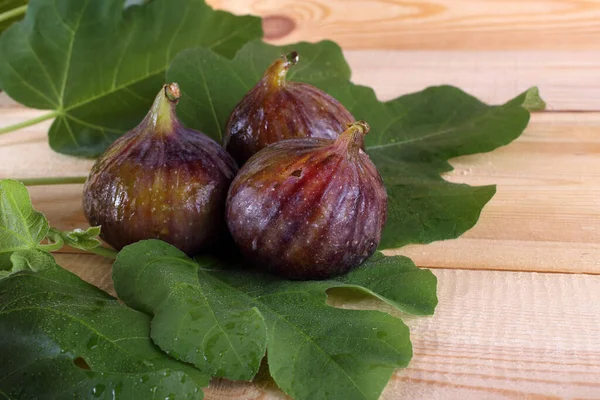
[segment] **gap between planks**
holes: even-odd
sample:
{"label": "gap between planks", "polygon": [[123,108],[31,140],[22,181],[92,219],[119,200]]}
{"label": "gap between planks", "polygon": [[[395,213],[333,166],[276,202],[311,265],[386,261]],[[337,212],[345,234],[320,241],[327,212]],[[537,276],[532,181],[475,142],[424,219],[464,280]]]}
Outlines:
{"label": "gap between planks", "polygon": [[[439,304],[433,317],[418,317],[405,315],[384,304],[365,295],[343,293],[338,290],[330,290],[329,304],[340,307],[381,310],[400,317],[409,325],[414,349],[414,356],[408,369],[397,371],[382,396],[382,400],[405,399],[455,399],[478,398],[494,399],[553,398],[598,398],[600,392],[600,316],[596,308],[600,301],[600,276],[486,271],[465,271],[450,269],[440,269],[433,271],[438,278]],[[114,294],[110,275],[111,261],[98,256],[56,254],[58,263],[76,273],[86,280]],[[217,400],[266,399],[282,399],[282,394],[271,388],[264,389],[264,382],[255,384],[214,380],[207,392],[207,399]]]}

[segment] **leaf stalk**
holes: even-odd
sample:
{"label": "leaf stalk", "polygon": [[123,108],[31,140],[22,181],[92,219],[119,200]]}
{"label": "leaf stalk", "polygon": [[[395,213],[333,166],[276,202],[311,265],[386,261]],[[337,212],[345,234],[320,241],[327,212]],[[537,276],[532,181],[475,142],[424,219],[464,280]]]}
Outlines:
{"label": "leaf stalk", "polygon": [[28,5],[23,5],[7,11],[1,14],[0,15],[0,23],[18,16],[25,14],[26,11],[28,7]]}
{"label": "leaf stalk", "polygon": [[52,252],[60,250],[64,245],[64,239],[60,236],[59,232],[54,231],[51,228],[47,235],[47,238],[49,242],[48,244],[39,244],[38,247],[41,250],[47,252]]}
{"label": "leaf stalk", "polygon": [[18,130],[27,127],[34,125],[49,119],[54,118],[60,114],[58,111],[52,111],[52,112],[45,114],[35,118],[18,123],[13,125],[0,128],[0,134],[2,134]]}

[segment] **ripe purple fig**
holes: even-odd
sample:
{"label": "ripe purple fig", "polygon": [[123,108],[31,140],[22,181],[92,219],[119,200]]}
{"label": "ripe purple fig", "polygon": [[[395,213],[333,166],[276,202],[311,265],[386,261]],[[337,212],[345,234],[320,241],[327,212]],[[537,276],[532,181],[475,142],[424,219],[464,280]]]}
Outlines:
{"label": "ripe purple fig", "polygon": [[249,91],[231,113],[224,132],[224,145],[240,166],[251,156],[266,146],[284,139],[312,137],[335,139],[354,118],[346,108],[334,98],[316,87],[305,83],[285,81],[289,68],[298,62],[298,53],[292,52],[287,56],[283,56],[275,61],[269,66],[261,80]]}
{"label": "ripe purple fig", "polygon": [[183,126],[176,117],[175,107],[180,97],[180,90],[176,83],[171,83],[160,90],[148,114],[138,126],[114,142],[96,162],[84,187],[84,213],[91,225],[102,225],[101,237],[116,249],[140,240],[154,238],[164,240],[192,256],[212,244],[225,232],[224,207],[228,188],[237,171],[236,163],[220,145],[202,133]]}
{"label": "ripe purple fig", "polygon": [[227,201],[226,218],[230,233],[243,254],[257,266],[291,279],[323,279],[345,273],[359,265],[375,252],[379,244],[387,213],[387,194],[382,180],[376,168],[362,148],[364,136],[370,128],[361,120],[351,125],[336,140],[315,138],[285,140],[269,146],[257,153],[243,166],[231,185]]}

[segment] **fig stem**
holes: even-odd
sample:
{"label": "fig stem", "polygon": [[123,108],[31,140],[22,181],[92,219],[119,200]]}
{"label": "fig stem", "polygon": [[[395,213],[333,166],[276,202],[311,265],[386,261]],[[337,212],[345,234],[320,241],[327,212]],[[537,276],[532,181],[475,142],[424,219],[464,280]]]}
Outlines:
{"label": "fig stem", "polygon": [[287,73],[290,67],[297,64],[299,60],[299,55],[297,51],[293,51],[286,55],[283,55],[269,66],[265,72],[263,79],[275,87],[281,87],[285,85]]}
{"label": "fig stem", "polygon": [[352,123],[348,124],[348,128],[358,128],[363,136],[367,134],[370,130],[370,126],[367,122],[363,120],[359,120]]}
{"label": "fig stem", "polygon": [[347,149],[348,155],[352,155],[357,154],[362,147],[364,142],[364,136],[370,131],[370,127],[366,121],[360,120],[361,121],[356,121],[347,125],[347,129],[340,135],[336,141],[336,145],[343,146]]}
{"label": "fig stem", "polygon": [[15,179],[27,186],[54,185],[67,184],[80,184],[85,183],[87,177],[83,176],[76,176],[72,177],[49,177],[33,178]]}
{"label": "fig stem", "polygon": [[0,14],[0,23],[15,17],[25,14],[26,11],[28,7],[28,5],[22,5],[24,6],[17,7]]}
{"label": "fig stem", "polygon": [[165,84],[159,92],[156,97],[147,118],[149,117],[150,126],[152,127],[151,132],[161,135],[168,135],[174,131],[174,125],[177,120],[175,112],[175,108],[181,95],[181,94],[178,84],[173,82],[169,84]]}
{"label": "fig stem", "polygon": [[27,127],[37,124],[46,120],[54,118],[61,114],[59,111],[53,111],[51,112],[32,119],[28,120],[12,125],[0,128],[0,134],[8,133],[14,131]]}

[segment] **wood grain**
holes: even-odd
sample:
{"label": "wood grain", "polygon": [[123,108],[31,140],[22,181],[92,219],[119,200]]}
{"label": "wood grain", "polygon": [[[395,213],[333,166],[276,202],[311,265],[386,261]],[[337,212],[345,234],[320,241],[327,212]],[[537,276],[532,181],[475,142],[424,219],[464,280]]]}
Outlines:
{"label": "wood grain", "polygon": [[[600,299],[600,276],[482,271],[466,271],[442,269],[434,271],[438,278],[439,305],[433,317],[415,317],[404,315],[366,296],[340,295],[340,291],[333,292],[328,303],[339,307],[383,310],[403,318],[410,327],[415,356],[408,369],[397,372],[382,396],[382,400],[403,399],[529,399],[600,398],[600,314],[597,309]],[[284,396],[277,391],[264,378],[253,384],[215,380],[207,392],[208,400],[280,399]],[[110,277],[110,263],[98,256],[61,254],[56,257],[59,263],[94,284],[113,293]]]}
{"label": "wood grain", "polygon": [[507,50],[524,49],[547,50],[595,50],[600,49],[600,1],[562,0],[441,0],[419,1],[395,0],[302,0],[208,0],[215,7],[239,14],[252,14],[264,17],[263,24],[267,39],[274,43],[290,43],[302,40],[313,41],[324,39],[335,40],[347,49],[432,50]]}
{"label": "wood grain", "polygon": [[[533,115],[531,124],[520,138],[510,145],[490,153],[458,158],[452,161],[456,169],[445,177],[451,181],[479,185],[497,184],[497,194],[485,208],[478,224],[459,239],[433,243],[425,246],[411,245],[389,254],[401,253],[410,257],[419,265],[434,268],[483,269],[534,271],[600,273],[600,134],[600,113],[543,113]],[[86,175],[92,161],[63,156],[51,151],[46,144],[45,125],[6,135],[0,139],[0,177],[20,177]],[[81,185],[62,185],[51,187],[31,187],[30,191],[35,207],[46,214],[51,224],[60,229],[84,228],[87,224],[81,210]],[[21,117],[28,109],[10,113],[11,118]]]}
{"label": "wood grain", "polygon": [[502,269],[540,271],[600,273],[600,114],[533,114],[531,125],[517,141],[493,152],[454,159],[452,163],[456,169],[445,177],[449,180],[476,185],[497,184],[497,194],[485,208],[477,225],[458,240],[438,242],[425,246],[410,246],[399,250],[422,266],[480,269]]}
{"label": "wood grain", "polygon": [[597,345],[600,334],[600,317],[596,305],[599,299],[600,276],[473,271],[435,270],[439,283],[439,305],[434,316],[429,318],[416,317],[404,318],[410,327],[415,355],[409,369],[397,373],[384,394],[383,399],[529,399],[600,398],[600,350]]}

